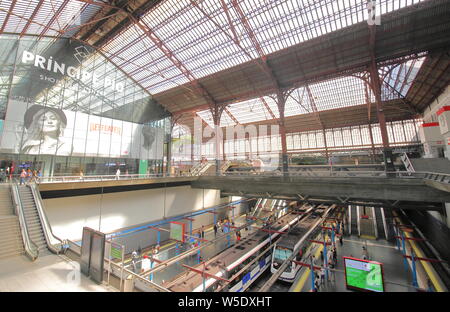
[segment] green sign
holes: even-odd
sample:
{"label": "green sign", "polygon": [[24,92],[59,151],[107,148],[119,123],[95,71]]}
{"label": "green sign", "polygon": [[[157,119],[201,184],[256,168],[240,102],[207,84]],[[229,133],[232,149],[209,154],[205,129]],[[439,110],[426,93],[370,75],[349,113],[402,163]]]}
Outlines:
{"label": "green sign", "polygon": [[122,249],[120,248],[116,248],[118,247],[111,246],[111,257],[114,258],[118,259],[122,259]]}
{"label": "green sign", "polygon": [[141,159],[139,163],[139,174],[147,174],[148,168],[148,160],[143,160]]}
{"label": "green sign", "polygon": [[352,289],[369,291],[380,292],[384,292],[383,274],[382,267],[381,263],[376,262],[344,257],[345,263],[345,271],[346,281],[347,287]]}
{"label": "green sign", "polygon": [[170,225],[170,239],[173,239],[179,241],[184,242],[184,239],[185,225],[182,223],[175,222],[171,222]]}

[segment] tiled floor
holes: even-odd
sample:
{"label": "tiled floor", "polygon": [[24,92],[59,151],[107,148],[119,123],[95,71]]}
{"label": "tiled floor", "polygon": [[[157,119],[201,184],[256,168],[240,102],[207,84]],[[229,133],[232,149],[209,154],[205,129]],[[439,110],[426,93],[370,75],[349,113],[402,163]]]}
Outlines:
{"label": "tiled floor", "polygon": [[[340,271],[335,272],[335,280],[324,284],[319,291],[324,292],[350,292],[346,288],[342,256],[352,256],[356,258],[362,258],[362,247],[367,246],[370,261],[371,260],[383,263],[383,267],[385,283],[385,292],[406,292],[417,291],[411,286],[412,280],[411,271],[405,269],[403,258],[401,252],[396,249],[395,245],[384,240],[371,240],[360,238],[356,236],[346,236],[343,241],[343,246],[337,245],[338,263],[336,269]],[[306,292],[311,291],[311,281],[309,275],[301,291]],[[322,265],[320,262],[318,265]]]}
{"label": "tiled floor", "polygon": [[103,292],[113,290],[101,285],[97,284],[82,274],[76,275],[78,265],[66,257],[51,254],[43,256],[32,262],[25,256],[14,257],[6,259],[0,260],[0,292],[83,292],[88,291]]}

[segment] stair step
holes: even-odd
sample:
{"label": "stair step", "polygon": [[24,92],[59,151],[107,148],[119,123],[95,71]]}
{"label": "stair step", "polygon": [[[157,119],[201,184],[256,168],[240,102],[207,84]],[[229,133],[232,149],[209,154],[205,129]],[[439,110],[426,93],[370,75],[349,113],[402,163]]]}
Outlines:
{"label": "stair step", "polygon": [[10,242],[0,243],[0,252],[13,249],[16,250],[23,248],[23,243],[22,241],[18,241],[16,242]]}
{"label": "stair step", "polygon": [[4,259],[20,256],[24,254],[26,252],[22,251],[20,252],[5,254],[0,254],[0,259]]}
{"label": "stair step", "polygon": [[9,237],[8,233],[9,234],[20,234],[21,232],[19,227],[17,226],[13,227],[3,228],[0,229],[0,237]]}

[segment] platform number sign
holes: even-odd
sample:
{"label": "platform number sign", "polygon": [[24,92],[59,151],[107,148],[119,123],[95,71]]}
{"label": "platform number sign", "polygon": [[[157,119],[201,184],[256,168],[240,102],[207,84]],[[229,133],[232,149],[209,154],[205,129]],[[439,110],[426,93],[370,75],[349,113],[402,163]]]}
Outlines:
{"label": "platform number sign", "polygon": [[345,271],[346,285],[348,289],[377,292],[384,292],[384,284],[382,263],[371,261],[347,257],[344,257],[345,267]]}

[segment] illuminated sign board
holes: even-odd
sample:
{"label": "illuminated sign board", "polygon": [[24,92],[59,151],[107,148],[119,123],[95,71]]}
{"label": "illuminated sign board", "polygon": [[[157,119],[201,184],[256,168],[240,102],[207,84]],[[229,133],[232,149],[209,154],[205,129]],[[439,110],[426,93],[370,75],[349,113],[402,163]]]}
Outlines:
{"label": "illuminated sign board", "polygon": [[364,291],[380,292],[384,292],[384,283],[382,263],[371,261],[347,257],[344,257],[345,275],[347,288],[350,289]]}
{"label": "illuminated sign board", "polygon": [[143,159],[161,159],[164,136],[164,129],[152,127],[145,125],[67,110],[28,103],[20,100],[11,99],[5,118],[0,148],[0,152],[35,155],[82,156],[105,157],[127,157]]}

